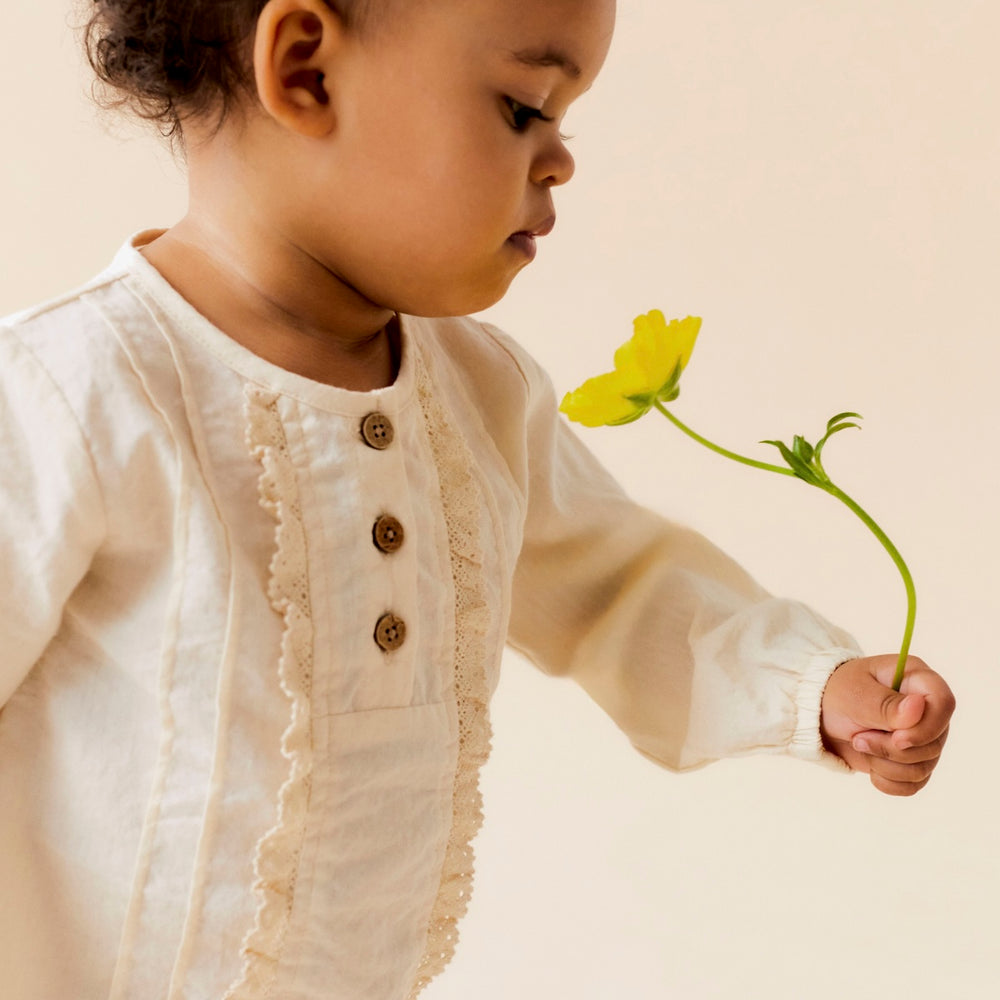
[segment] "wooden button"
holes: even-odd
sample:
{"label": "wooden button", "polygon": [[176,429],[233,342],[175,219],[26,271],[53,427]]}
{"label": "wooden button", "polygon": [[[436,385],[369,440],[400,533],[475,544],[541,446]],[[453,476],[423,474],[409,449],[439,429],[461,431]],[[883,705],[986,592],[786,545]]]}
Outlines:
{"label": "wooden button", "polygon": [[373,529],[373,538],[375,546],[384,553],[390,554],[398,551],[403,544],[405,535],[402,524],[395,518],[389,515],[383,515],[375,523]]}
{"label": "wooden button", "polygon": [[362,438],[369,447],[378,450],[384,450],[391,446],[394,439],[394,429],[392,423],[383,413],[373,412],[364,418],[361,428]]}
{"label": "wooden button", "polygon": [[377,623],[374,637],[377,644],[384,652],[391,652],[399,649],[405,641],[406,635],[406,626],[403,620],[390,613],[382,616]]}

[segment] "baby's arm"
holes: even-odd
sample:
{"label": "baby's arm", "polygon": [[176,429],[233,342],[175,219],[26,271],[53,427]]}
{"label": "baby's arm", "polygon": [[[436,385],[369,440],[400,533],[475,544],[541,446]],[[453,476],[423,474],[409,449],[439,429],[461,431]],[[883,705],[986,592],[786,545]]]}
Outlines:
{"label": "baby's arm", "polygon": [[939,758],[947,736],[950,719],[955,707],[955,699],[946,682],[917,657],[909,658],[900,692],[893,691],[891,685],[897,658],[894,654],[851,660],[838,667],[827,684],[823,697],[821,723],[824,745],[843,759],[854,770],[869,773],[872,784],[881,791],[893,795],[912,795],[926,785]]}
{"label": "baby's arm", "polygon": [[104,510],[88,447],[76,420],[58,387],[13,331],[0,327],[0,560],[0,709],[9,701],[57,631],[65,603],[88,569],[105,529]]}
{"label": "baby's arm", "polygon": [[[510,641],[546,671],[571,677],[611,716],[640,752],[670,769],[687,770],[721,758],[761,752],[785,752],[808,759],[823,759],[847,771],[845,762],[822,745],[819,726],[822,693],[834,668],[861,655],[856,642],[802,604],[772,597],[727,556],[702,537],[632,503],[557,414],[555,396],[545,374],[511,346],[528,381],[524,469],[528,513],[514,583]],[[520,460],[512,466],[522,476]]]}

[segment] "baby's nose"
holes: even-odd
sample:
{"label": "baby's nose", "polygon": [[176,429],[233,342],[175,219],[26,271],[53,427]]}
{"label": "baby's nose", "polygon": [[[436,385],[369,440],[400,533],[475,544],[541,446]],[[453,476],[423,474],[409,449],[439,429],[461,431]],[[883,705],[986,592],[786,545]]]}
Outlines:
{"label": "baby's nose", "polygon": [[560,137],[554,137],[539,154],[532,166],[531,180],[536,184],[546,187],[558,186],[567,183],[575,173],[575,160]]}

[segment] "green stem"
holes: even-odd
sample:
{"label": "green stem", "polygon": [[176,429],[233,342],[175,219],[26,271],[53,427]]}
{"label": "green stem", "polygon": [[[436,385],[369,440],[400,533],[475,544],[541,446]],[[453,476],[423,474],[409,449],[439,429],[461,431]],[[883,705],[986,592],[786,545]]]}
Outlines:
{"label": "green stem", "polygon": [[[893,690],[899,691],[903,677],[916,617],[916,597],[913,579],[905,562],[897,549],[882,529],[860,505],[831,482],[824,472],[824,482],[801,481],[821,489],[842,502],[866,525],[879,541],[892,559],[902,577],[907,597],[907,615],[903,638],[892,685]],[[654,404],[657,410],[685,434],[712,451],[738,463],[783,475],[799,478],[793,470],[748,458],[723,448],[693,431],[657,400]]]}
{"label": "green stem", "polygon": [[655,400],[654,407],[684,433],[710,450],[727,458],[745,465],[788,476],[795,476],[794,472],[790,469],[752,459],[730,451],[719,446],[698,434],[677,418],[674,414],[664,407],[660,401]]}
{"label": "green stem", "polygon": [[915,622],[916,610],[916,596],[914,583],[906,563],[897,549],[882,529],[860,505],[832,483],[818,486],[829,494],[837,498],[856,514],[876,537],[892,559],[902,577],[907,597],[907,617],[892,686],[894,690],[899,692],[904,673]]}

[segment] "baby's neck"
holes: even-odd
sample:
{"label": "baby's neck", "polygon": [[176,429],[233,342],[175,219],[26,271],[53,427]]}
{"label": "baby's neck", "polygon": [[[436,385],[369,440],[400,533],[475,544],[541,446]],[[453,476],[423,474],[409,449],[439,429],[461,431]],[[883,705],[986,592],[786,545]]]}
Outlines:
{"label": "baby's neck", "polygon": [[393,384],[397,375],[399,361],[398,330],[393,313],[364,298],[306,255],[291,247],[241,234],[237,237],[217,226],[206,225],[189,216],[141,250],[146,258],[193,307],[231,338],[270,363],[311,380],[356,391],[368,391]]}

